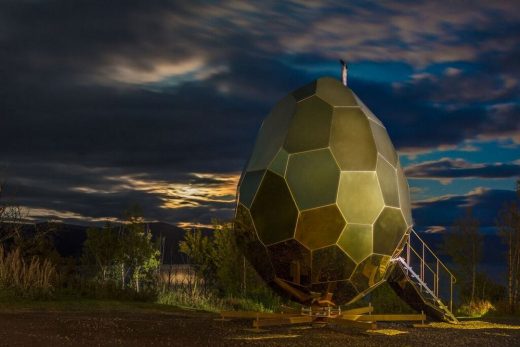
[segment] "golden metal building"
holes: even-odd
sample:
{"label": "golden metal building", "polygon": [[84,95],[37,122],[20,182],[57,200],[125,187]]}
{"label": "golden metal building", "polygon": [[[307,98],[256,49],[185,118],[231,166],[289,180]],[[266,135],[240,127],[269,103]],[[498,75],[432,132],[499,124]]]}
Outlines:
{"label": "golden metal building", "polygon": [[279,101],[264,121],[258,134],[252,155],[239,183],[236,216],[237,237],[245,255],[261,276],[271,285],[301,302],[307,302],[331,292],[335,304],[348,302],[386,278],[388,265],[393,254],[401,249],[412,224],[408,185],[399,163],[399,159],[383,124],[361,101],[354,92],[335,79],[324,77],[291,93]]}

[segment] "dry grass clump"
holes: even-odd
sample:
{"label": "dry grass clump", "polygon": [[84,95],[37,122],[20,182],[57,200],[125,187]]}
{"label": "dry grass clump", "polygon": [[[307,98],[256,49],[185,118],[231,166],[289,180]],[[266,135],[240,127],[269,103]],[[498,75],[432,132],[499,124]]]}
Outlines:
{"label": "dry grass clump", "polygon": [[6,252],[4,248],[0,245],[0,289],[10,291],[19,296],[29,297],[48,296],[52,294],[53,284],[56,274],[55,266],[47,259],[42,260],[37,257],[33,257],[28,261],[25,260],[19,248]]}
{"label": "dry grass clump", "polygon": [[485,315],[491,311],[495,311],[496,310],[493,304],[488,300],[475,300],[469,303],[461,305],[458,311],[461,314],[471,317],[481,317]]}

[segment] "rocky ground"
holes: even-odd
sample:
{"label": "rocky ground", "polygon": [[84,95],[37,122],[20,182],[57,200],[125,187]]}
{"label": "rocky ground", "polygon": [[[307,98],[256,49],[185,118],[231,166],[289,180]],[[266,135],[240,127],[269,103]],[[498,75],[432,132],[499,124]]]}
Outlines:
{"label": "rocky ground", "polygon": [[251,321],[217,321],[217,316],[209,313],[182,310],[152,311],[136,310],[136,312],[116,310],[62,310],[0,309],[0,346],[247,346],[365,346],[520,346],[520,320],[495,320],[467,321],[458,326],[435,323],[430,328],[413,328],[406,324],[379,324],[378,330],[369,333],[365,331],[331,326],[323,327],[314,327],[304,326],[271,328],[261,332],[250,332]]}

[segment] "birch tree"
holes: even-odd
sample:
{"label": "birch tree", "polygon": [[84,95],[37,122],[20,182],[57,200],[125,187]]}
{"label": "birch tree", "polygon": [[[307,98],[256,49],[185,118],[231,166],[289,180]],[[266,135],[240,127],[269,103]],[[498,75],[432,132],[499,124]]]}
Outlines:
{"label": "birch tree", "polygon": [[516,183],[517,200],[506,204],[499,217],[498,223],[499,231],[502,237],[503,241],[507,246],[507,250],[508,276],[507,280],[508,284],[508,304],[510,313],[514,313],[518,307],[519,300],[520,274],[520,197],[520,178]]}

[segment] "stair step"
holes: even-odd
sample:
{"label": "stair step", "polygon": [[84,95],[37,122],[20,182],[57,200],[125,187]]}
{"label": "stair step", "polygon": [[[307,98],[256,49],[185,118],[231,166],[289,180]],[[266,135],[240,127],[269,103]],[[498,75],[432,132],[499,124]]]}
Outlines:
{"label": "stair step", "polygon": [[[442,300],[438,297],[435,294],[413,269],[401,256],[393,260],[397,261],[401,267],[405,269],[405,273],[411,281],[413,283],[419,287],[420,292],[420,296],[425,303],[425,304],[429,304],[443,312],[445,318],[450,321],[457,321],[452,312],[448,308],[447,306],[443,304]],[[425,298],[424,294],[429,294]]]}

